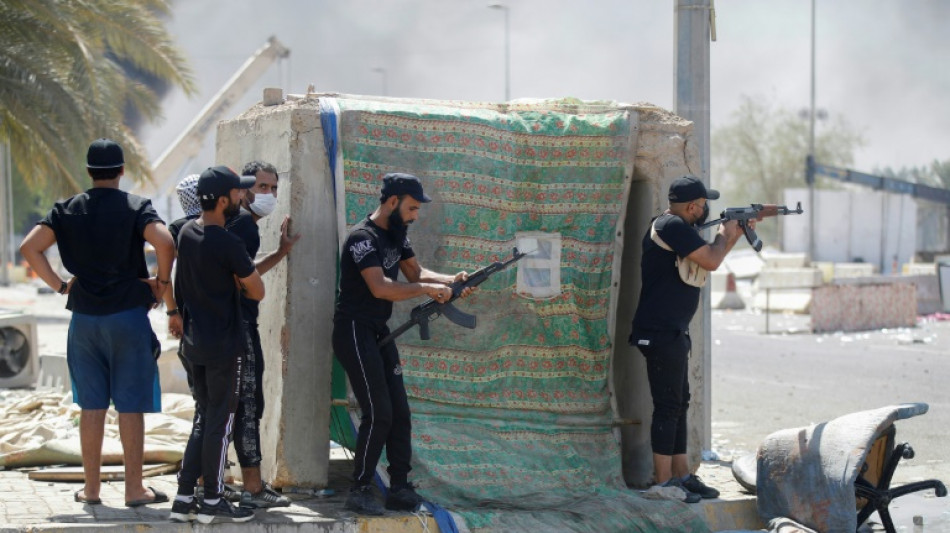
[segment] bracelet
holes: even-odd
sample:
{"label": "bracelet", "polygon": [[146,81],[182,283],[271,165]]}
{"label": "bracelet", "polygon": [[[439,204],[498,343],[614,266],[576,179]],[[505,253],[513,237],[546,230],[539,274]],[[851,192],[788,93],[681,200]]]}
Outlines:
{"label": "bracelet", "polygon": [[170,280],[163,280],[157,277],[156,276],[157,281],[162,284],[167,285],[171,283]]}
{"label": "bracelet", "polygon": [[171,316],[177,315],[179,314],[179,310],[176,308],[177,309],[173,309],[166,311],[166,315],[170,317]]}
{"label": "bracelet", "polygon": [[65,294],[68,287],[68,286],[67,282],[61,280],[61,284],[59,289],[57,292],[60,294]]}

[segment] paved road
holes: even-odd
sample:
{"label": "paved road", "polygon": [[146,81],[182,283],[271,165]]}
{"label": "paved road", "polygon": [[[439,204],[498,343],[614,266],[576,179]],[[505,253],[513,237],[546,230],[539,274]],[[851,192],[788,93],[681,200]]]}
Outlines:
{"label": "paved road", "polygon": [[773,431],[823,422],[844,414],[906,402],[925,402],[931,407],[928,414],[897,422],[897,442],[909,442],[917,453],[916,458],[901,465],[897,473],[897,480],[937,477],[950,484],[950,455],[947,450],[950,428],[950,322],[932,321],[920,322],[919,327],[854,333],[807,334],[808,316],[771,315],[770,331],[799,331],[795,333],[774,333],[765,335],[765,315],[748,311],[714,311],[712,319],[712,410],[714,448],[723,456],[755,450],[760,440]]}

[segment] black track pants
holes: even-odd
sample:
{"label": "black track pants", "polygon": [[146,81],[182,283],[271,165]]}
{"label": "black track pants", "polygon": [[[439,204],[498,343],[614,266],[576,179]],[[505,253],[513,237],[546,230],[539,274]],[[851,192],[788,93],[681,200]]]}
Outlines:
{"label": "black track pants", "polygon": [[357,437],[353,480],[356,485],[365,485],[371,483],[384,446],[390,464],[388,471],[392,485],[406,484],[411,465],[411,417],[397,348],[393,342],[380,349],[376,342],[388,333],[388,328],[375,328],[371,325],[347,319],[339,319],[334,322],[332,341],[335,354],[346,372],[361,409],[362,415]]}
{"label": "black track pants", "polygon": [[185,451],[181,469],[178,475],[178,495],[193,495],[198,476],[203,476],[205,499],[219,498],[224,489],[224,475],[228,445],[234,423],[234,414],[237,407],[241,383],[240,379],[243,356],[239,355],[232,359],[206,365],[191,362],[191,376],[193,380],[193,392],[196,404],[193,426]]}

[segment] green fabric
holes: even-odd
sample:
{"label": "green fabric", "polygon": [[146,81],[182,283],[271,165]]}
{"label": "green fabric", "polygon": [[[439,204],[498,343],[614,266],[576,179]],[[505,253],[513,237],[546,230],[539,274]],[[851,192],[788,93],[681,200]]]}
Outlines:
{"label": "green fabric", "polygon": [[[470,526],[502,531],[707,531],[700,518],[683,504],[642,499],[623,485],[619,445],[612,429],[608,382],[611,353],[610,310],[614,257],[620,253],[616,240],[626,199],[632,161],[630,112],[617,106],[558,101],[502,106],[442,102],[341,99],[339,120],[345,225],[349,228],[377,208],[382,175],[395,171],[416,173],[433,202],[424,206],[409,234],[421,266],[439,272],[472,271],[510,255],[517,232],[558,233],[561,239],[560,295],[542,301],[516,295],[516,274],[523,262],[493,276],[456,307],[478,316],[477,329],[467,330],[442,319],[431,323],[431,341],[421,341],[415,328],[397,339],[413,414],[413,478],[423,495],[463,516]],[[389,326],[395,329],[421,300],[398,303]]]}

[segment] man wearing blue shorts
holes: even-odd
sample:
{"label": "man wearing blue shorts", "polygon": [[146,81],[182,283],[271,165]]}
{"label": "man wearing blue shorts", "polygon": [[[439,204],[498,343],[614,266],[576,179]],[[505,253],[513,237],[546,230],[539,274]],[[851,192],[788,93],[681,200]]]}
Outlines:
{"label": "man wearing blue shorts", "polygon": [[[111,401],[117,411],[125,466],[125,502],[128,507],[168,501],[167,495],[143,485],[142,472],[144,437],[144,412],[161,412],[161,393],[156,358],[159,348],[146,313],[158,303],[169,284],[174,252],[174,242],[149,200],[120,190],[119,181],[124,172],[124,159],[121,147],[109,139],[99,139],[90,145],[87,155],[87,171],[94,183],[91,189],[55,204],[49,213],[26,237],[20,247],[20,252],[37,274],[52,288],[67,298],[66,308],[73,312],[68,332],[67,361],[71,376],[74,401],[81,407],[80,436],[85,485],[74,494],[75,501],[88,504],[100,504],[100,469],[105,417]],[[74,277],[65,282],[53,268],[43,253],[54,244],[58,246],[63,265]],[[157,277],[149,278],[144,251],[145,241],[154,247],[158,262]]]}

